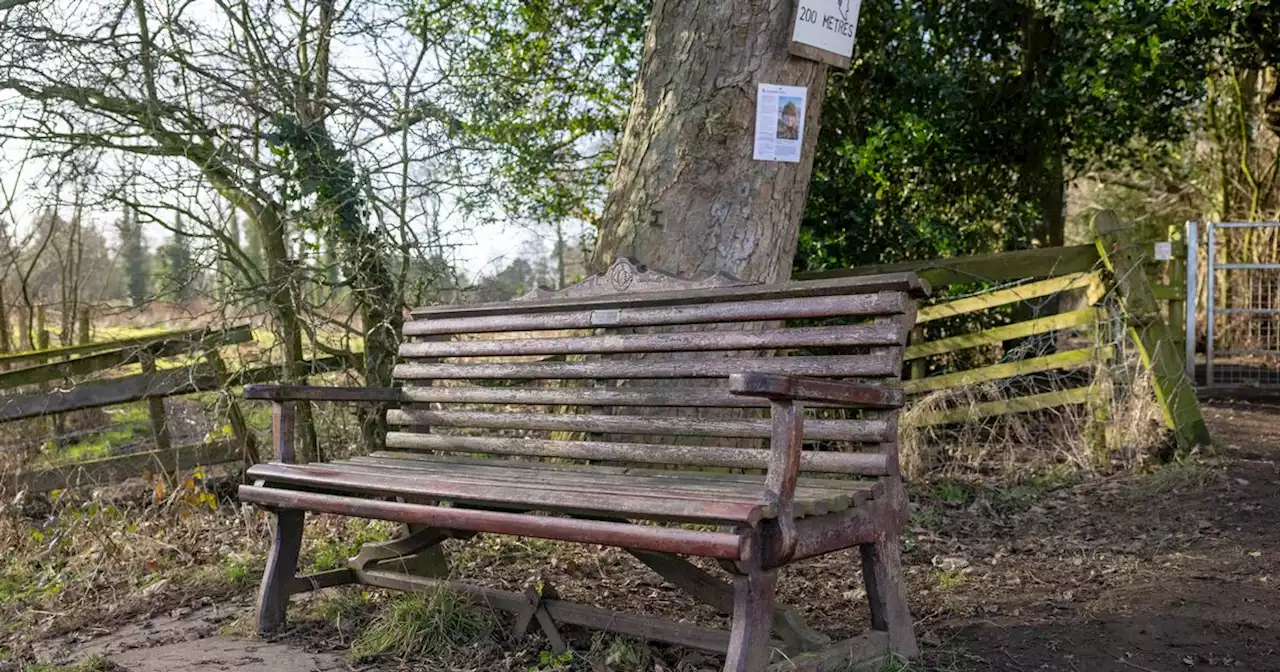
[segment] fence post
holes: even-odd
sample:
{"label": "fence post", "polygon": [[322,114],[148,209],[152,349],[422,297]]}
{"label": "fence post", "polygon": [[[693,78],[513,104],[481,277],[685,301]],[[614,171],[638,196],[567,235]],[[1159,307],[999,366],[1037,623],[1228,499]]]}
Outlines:
{"label": "fence post", "polygon": [[1177,227],[1170,225],[1168,229],[1168,234],[1167,238],[1173,250],[1173,254],[1168,265],[1167,282],[1172,292],[1168,305],[1168,325],[1179,355],[1184,357],[1185,349],[1185,333],[1179,331],[1179,327],[1184,323],[1186,301],[1185,271],[1184,273],[1185,256],[1177,243],[1181,242],[1183,234]]}
{"label": "fence post", "polygon": [[1129,330],[1144,362],[1153,375],[1156,393],[1167,426],[1174,432],[1181,449],[1212,444],[1196,398],[1194,385],[1185,375],[1168,325],[1161,316],[1154,292],[1143,268],[1144,247],[1130,237],[1130,229],[1111,211],[1105,210],[1095,215],[1093,229],[1099,253],[1103,261],[1113,274],[1121,297]]}
{"label": "fence post", "polygon": [[[163,396],[147,396],[152,434],[157,450],[169,450],[172,446],[171,436],[169,430]],[[157,370],[155,359],[151,353],[144,350],[140,355],[140,362],[144,374],[152,375],[156,374]]]}
{"label": "fence post", "polygon": [[1186,222],[1185,315],[1184,338],[1186,373],[1193,383],[1196,379],[1195,362],[1197,332],[1196,328],[1198,295],[1199,234],[1197,221],[1190,220]]}

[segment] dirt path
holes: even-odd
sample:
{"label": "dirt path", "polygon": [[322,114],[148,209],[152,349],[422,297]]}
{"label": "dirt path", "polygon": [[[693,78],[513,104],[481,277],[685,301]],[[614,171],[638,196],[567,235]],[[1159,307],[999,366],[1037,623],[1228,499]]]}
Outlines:
{"label": "dirt path", "polygon": [[[1127,475],[1072,484],[1048,481],[1013,487],[950,483],[916,488],[906,561],[912,602],[927,655],[910,669],[941,670],[1172,672],[1176,670],[1280,670],[1280,468],[1280,408],[1217,405],[1206,410],[1223,451],[1220,456],[1187,461],[1144,475]],[[243,617],[252,609],[247,594],[241,600],[162,615],[108,632],[81,631],[37,647],[45,660],[69,661],[99,652],[130,672],[158,672],[179,669],[237,671],[374,669],[351,663],[336,645],[306,631],[273,643],[218,633],[229,620]],[[837,553],[784,578],[782,599],[799,607],[814,624],[843,633],[865,626],[864,604],[851,555]],[[588,559],[591,570],[609,578],[600,594],[631,602],[643,593],[656,610],[690,613],[683,601],[654,601],[659,582],[626,569],[625,558],[607,553]],[[520,560],[503,559],[499,569],[480,563],[474,573],[499,582],[528,576]],[[571,599],[582,570],[572,560],[548,573]],[[509,670],[528,670],[528,660],[513,660]],[[671,653],[658,658],[670,664],[683,656]],[[713,669],[714,660],[688,669]],[[408,665],[412,669],[438,669],[437,665]]]}
{"label": "dirt path", "polygon": [[1130,476],[1058,490],[1021,513],[1002,516],[989,511],[956,513],[948,550],[973,562],[964,585],[950,591],[936,585],[914,604],[924,617],[921,629],[939,644],[928,656],[928,669],[946,670],[1069,671],[1280,670],[1280,469],[1280,408],[1217,405],[1205,409],[1223,456],[1177,466],[1146,476]]}

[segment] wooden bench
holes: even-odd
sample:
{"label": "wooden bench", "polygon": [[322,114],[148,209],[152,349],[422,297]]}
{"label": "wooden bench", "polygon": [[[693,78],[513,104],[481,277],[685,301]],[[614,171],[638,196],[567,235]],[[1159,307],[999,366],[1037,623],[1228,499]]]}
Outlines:
{"label": "wooden bench", "polygon": [[[258,599],[257,626],[264,632],[281,627],[291,594],[350,582],[410,591],[447,587],[473,599],[515,613],[515,634],[522,636],[535,621],[556,650],[566,647],[557,625],[578,624],[728,654],[724,670],[759,672],[773,662],[781,669],[828,669],[838,661],[875,662],[892,650],[908,657],[917,651],[900,571],[899,539],[908,511],[898,466],[897,429],[903,349],[926,285],[911,273],[755,286],[720,276],[686,282],[621,260],[607,272],[559,292],[542,291],[507,303],[419,309],[405,326],[395,389],[251,386],[246,397],[273,401],[275,462],[253,466],[239,496],[274,513],[274,541]],[[728,632],[558,600],[552,587],[516,593],[446,579],[440,542],[479,533],[513,535],[621,547],[692,597],[733,618]],[[839,644],[806,626],[794,610],[774,604],[778,569],[793,562],[859,546],[872,630]],[[321,401],[393,403],[384,452],[321,464],[294,463],[294,403]],[[346,568],[308,576],[297,575],[304,511],[406,523],[403,538],[364,547]],[[682,556],[716,558],[729,577],[723,580]]]}

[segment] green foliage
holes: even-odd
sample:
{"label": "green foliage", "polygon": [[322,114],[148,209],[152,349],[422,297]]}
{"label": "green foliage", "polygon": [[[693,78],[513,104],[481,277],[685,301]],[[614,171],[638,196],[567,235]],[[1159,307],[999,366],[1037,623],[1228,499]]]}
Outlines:
{"label": "green foliage", "polygon": [[539,664],[529,667],[529,672],[556,672],[569,669],[574,659],[574,655],[572,651],[566,651],[559,654],[555,654],[550,651],[542,651],[539,655]]}
{"label": "green foliage", "polygon": [[68,666],[42,664],[24,668],[30,672],[123,672],[125,669],[99,654],[94,654],[77,664]]}
{"label": "green foliage", "polygon": [[397,596],[354,641],[350,650],[353,657],[361,660],[383,655],[402,657],[447,655],[465,647],[475,645],[489,638],[493,632],[494,624],[487,613],[477,609],[463,597],[451,591],[441,589],[420,593],[412,593]]}
{"label": "green foliage", "polygon": [[1045,226],[1061,207],[1063,182],[1088,169],[1125,165],[1188,134],[1188,116],[1201,96],[1223,26],[1223,7],[1214,1],[1112,0],[1036,3],[1019,0],[965,2],[869,3],[862,8],[854,67],[830,76],[813,184],[795,265],[803,270],[1022,248],[1054,237]]}
{"label": "green foliage", "polygon": [[634,80],[650,2],[646,0],[541,0],[513,3],[502,0],[462,0],[443,3],[421,3],[411,19],[415,32],[428,44],[446,45],[448,78],[441,93],[451,103],[451,134],[483,151],[490,175],[487,189],[466,199],[463,204],[477,214],[512,215],[530,222],[548,223],[573,218],[593,222],[601,206],[600,197],[614,161],[614,141],[621,131]]}

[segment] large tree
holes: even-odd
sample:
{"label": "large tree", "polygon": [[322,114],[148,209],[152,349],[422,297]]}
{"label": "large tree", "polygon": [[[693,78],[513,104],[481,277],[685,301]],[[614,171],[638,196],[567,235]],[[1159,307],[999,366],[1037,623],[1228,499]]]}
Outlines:
{"label": "large tree", "polygon": [[[827,66],[789,54],[793,5],[773,0],[719,0],[707,2],[656,1],[653,5],[642,62],[604,213],[594,263],[598,270],[619,256],[632,256],[659,269],[688,276],[720,271],[753,281],[778,281],[789,276],[809,183]],[[754,161],[753,156],[757,86],[762,83],[808,87],[808,104],[802,160],[797,163]]]}

